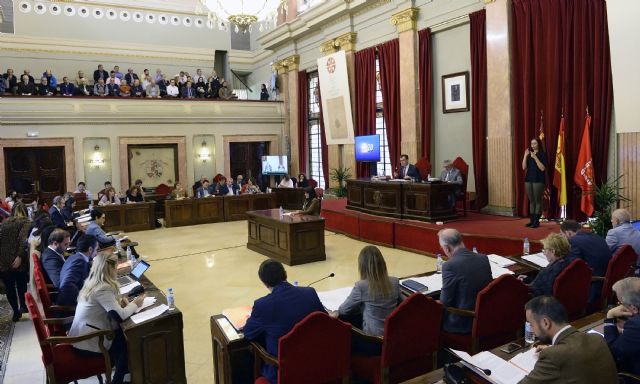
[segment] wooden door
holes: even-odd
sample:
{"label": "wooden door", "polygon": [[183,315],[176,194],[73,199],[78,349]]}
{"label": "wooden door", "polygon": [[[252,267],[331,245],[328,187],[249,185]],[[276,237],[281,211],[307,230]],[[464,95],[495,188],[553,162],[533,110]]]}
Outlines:
{"label": "wooden door", "polygon": [[28,202],[38,199],[44,199],[49,204],[55,196],[63,194],[66,190],[64,147],[45,147],[41,148],[4,148],[7,193],[11,190],[16,190]]}
{"label": "wooden door", "polygon": [[231,174],[226,176],[234,178],[241,173],[246,180],[249,177],[256,177],[261,174],[261,157],[269,154],[268,148],[269,146],[269,142],[232,142],[230,145],[230,170]]}

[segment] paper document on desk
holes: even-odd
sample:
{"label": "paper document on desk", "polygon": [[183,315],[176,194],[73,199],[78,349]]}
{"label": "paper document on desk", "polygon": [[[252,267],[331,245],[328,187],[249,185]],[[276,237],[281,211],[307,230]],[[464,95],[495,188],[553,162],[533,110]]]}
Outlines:
{"label": "paper document on desk", "polygon": [[538,359],[538,355],[535,348],[531,348],[527,351],[523,352],[516,355],[509,361],[514,365],[524,370],[527,374],[532,371]]}
{"label": "paper document on desk", "polygon": [[131,320],[135,323],[138,324],[145,321],[150,320],[154,318],[159,316],[170,308],[165,304],[160,304],[160,305],[131,316]]}
{"label": "paper document on desk", "polygon": [[501,267],[508,267],[513,265],[517,263],[516,262],[505,257],[494,254],[489,254],[487,256],[489,260],[492,264],[495,264]]}
{"label": "paper document on desk", "polygon": [[[420,293],[429,294],[441,290],[443,285],[442,278],[442,274],[438,273],[431,275],[418,277],[414,277],[400,280],[401,285],[405,280],[413,280],[427,287],[427,290]],[[405,286],[407,289],[411,289]]]}
{"label": "paper document on desk", "polygon": [[515,273],[506,268],[504,268],[492,263],[490,263],[491,270],[492,274],[492,278],[495,279],[503,275],[508,274],[513,274]]}
{"label": "paper document on desk", "polygon": [[543,268],[548,266],[549,262],[548,261],[542,252],[538,253],[529,255],[523,255],[522,258],[523,259],[535,264]]}
{"label": "paper document on desk", "polygon": [[[516,384],[526,376],[527,372],[509,362],[502,359],[496,355],[488,351],[484,351],[472,356],[465,352],[451,349],[455,354],[462,359],[462,363],[492,383],[499,384]],[[479,369],[474,366],[490,370],[490,375],[486,375]]]}
{"label": "paper document on desk", "polygon": [[329,311],[337,311],[339,307],[347,298],[352,291],[353,287],[346,287],[337,289],[317,293],[323,306]]}
{"label": "paper document on desk", "polygon": [[156,303],[157,299],[154,297],[145,297],[143,301],[143,302],[142,306],[138,308],[135,312],[136,313],[138,313],[144,309],[151,306]]}
{"label": "paper document on desk", "polygon": [[125,285],[120,287],[120,294],[123,295],[127,294],[136,287],[142,285],[137,281],[130,284]]}

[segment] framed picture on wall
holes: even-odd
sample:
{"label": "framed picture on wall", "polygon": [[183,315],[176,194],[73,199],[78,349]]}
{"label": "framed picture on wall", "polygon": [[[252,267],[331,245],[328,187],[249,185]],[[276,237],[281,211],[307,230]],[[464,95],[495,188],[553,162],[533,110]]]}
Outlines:
{"label": "framed picture on wall", "polygon": [[130,185],[133,185],[135,180],[140,179],[143,183],[143,188],[154,188],[160,184],[165,184],[171,186],[176,182],[176,178],[178,174],[178,165],[177,144],[152,144],[146,145],[143,144],[139,145],[127,145],[129,160],[128,164],[129,168]]}
{"label": "framed picture on wall", "polygon": [[469,73],[467,70],[466,72],[462,72],[445,75],[442,76],[442,89],[443,113],[450,113],[468,111],[470,110],[469,97]]}

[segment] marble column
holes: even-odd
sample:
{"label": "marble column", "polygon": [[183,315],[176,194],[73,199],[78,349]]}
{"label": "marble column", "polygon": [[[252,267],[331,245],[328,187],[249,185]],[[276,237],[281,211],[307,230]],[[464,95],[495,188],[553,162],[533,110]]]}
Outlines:
{"label": "marble column", "polygon": [[419,97],[418,66],[418,52],[417,41],[418,37],[416,31],[417,24],[416,22],[419,8],[409,8],[391,16],[391,21],[396,27],[398,32],[400,64],[400,86],[401,92],[400,96],[401,104],[400,112],[401,118],[401,153],[407,154],[411,162],[416,162],[421,151],[420,147],[421,139]]}
{"label": "marble column", "polygon": [[510,32],[510,21],[511,0],[486,0],[486,7],[487,75],[487,143],[488,185],[489,205],[482,210],[489,212],[508,215],[514,215],[515,203],[514,166],[519,166],[513,157],[513,138],[511,81]]}
{"label": "marble column", "polygon": [[288,81],[287,87],[288,91],[288,96],[285,102],[288,106],[288,116],[289,122],[288,127],[288,131],[285,136],[285,145],[289,150],[288,154],[290,155],[289,162],[289,174],[298,174],[300,170],[299,166],[298,133],[299,122],[298,119],[299,113],[298,102],[299,98],[298,91],[298,85],[299,55],[292,55],[282,60],[282,64],[286,68]]}
{"label": "marble column", "polygon": [[273,67],[277,71],[278,77],[278,85],[280,92],[280,99],[283,103],[284,108],[285,120],[283,125],[283,129],[281,133],[281,148],[269,148],[270,154],[281,154],[287,153],[288,144],[286,139],[289,137],[290,125],[289,100],[290,100],[288,74],[287,67],[284,65],[282,60],[281,60],[274,63]]}

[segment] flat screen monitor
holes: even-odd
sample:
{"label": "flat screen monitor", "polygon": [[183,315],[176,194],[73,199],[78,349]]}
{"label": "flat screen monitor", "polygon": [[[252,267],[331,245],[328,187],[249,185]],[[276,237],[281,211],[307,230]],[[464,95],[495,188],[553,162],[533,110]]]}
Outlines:
{"label": "flat screen monitor", "polygon": [[369,162],[376,162],[380,161],[380,135],[369,135],[367,136],[359,136],[355,137],[355,155],[356,161]]}
{"label": "flat screen monitor", "polygon": [[286,155],[270,155],[266,156],[262,156],[262,175],[281,175],[288,174],[288,160]]}

